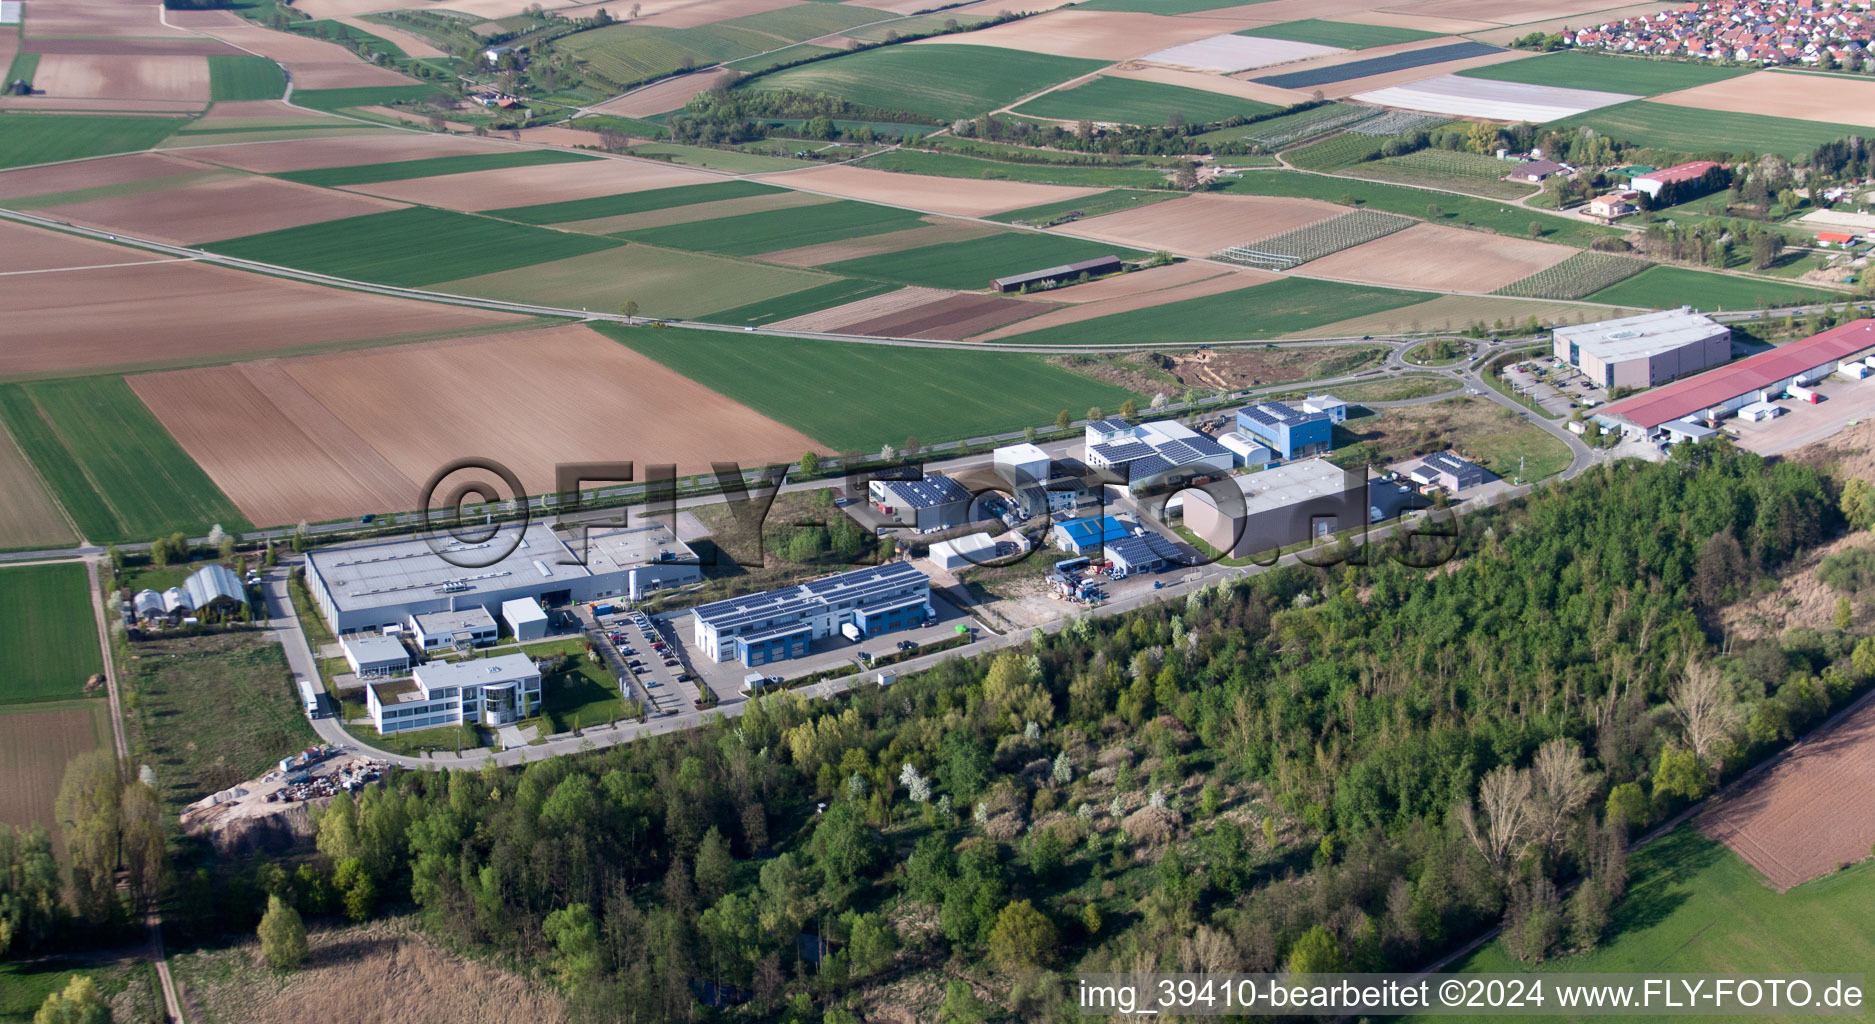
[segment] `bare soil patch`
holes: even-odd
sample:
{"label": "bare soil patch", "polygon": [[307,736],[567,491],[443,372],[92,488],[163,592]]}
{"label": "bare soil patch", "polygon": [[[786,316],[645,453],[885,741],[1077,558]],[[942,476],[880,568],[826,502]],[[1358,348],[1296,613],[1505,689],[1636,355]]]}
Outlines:
{"label": "bare soil patch", "polygon": [[725,84],[737,77],[737,72],[726,69],[703,73],[686,75],[664,80],[592,107],[598,112],[627,117],[641,118],[682,108],[696,95]]}
{"label": "bare soil patch", "polygon": [[824,166],[755,175],[751,178],[791,188],[957,216],[980,217],[1025,207],[1076,199],[1104,190],[1100,189],[1047,185],[1010,181],[950,179],[926,175],[902,174],[848,166]]}
{"label": "bare soil patch", "polygon": [[400,204],[264,177],[243,175],[199,181],[177,188],[102,199],[48,208],[44,214],[69,222],[177,244],[196,244],[401,208]]}
{"label": "bare soil patch", "polygon": [[9,221],[0,222],[0,275],[13,275],[25,272],[53,272],[71,268],[120,264],[173,261],[171,257],[143,250],[111,245],[57,232],[44,231]]}
{"label": "bare soil patch", "polygon": [[[289,71],[296,89],[319,89],[418,84],[415,80],[393,70],[368,63],[346,48],[317,38],[264,28],[230,14],[234,20],[203,17],[180,22],[240,48],[275,60]],[[199,14],[229,14],[218,11]]]}
{"label": "bare soil patch", "polygon": [[260,961],[255,940],[226,950],[194,952],[173,958],[172,965],[190,1019],[240,1021],[246,1024],[303,1024],[308,1020],[342,1020],[359,1024],[559,1024],[566,1019],[561,999],[542,986],[483,962],[446,952],[405,920],[387,920],[351,928],[311,930],[308,935],[309,956],[301,969],[285,975],[270,971]]}
{"label": "bare soil patch", "polygon": [[558,229],[601,234],[607,234],[724,218],[770,210],[823,204],[832,201],[809,193],[781,192],[708,202],[555,225]]}
{"label": "bare soil patch", "polygon": [[[247,410],[245,430],[226,430],[228,413],[201,398],[244,367],[140,376],[132,384],[189,453],[253,521],[270,523],[403,510],[415,505],[417,485],[449,461],[474,453],[512,467],[531,494],[552,490],[556,462],[633,460],[640,464],[676,463],[680,474],[707,471],[712,460],[737,459],[747,464],[794,457],[817,446],[808,438],[579,325],[453,341],[304,357],[277,362],[279,377],[260,390],[272,407]],[[334,438],[333,425],[349,428]]]}
{"label": "bare soil patch", "polygon": [[1702,832],[1721,841],[1760,871],[1779,892],[1869,856],[1875,837],[1875,702],[1868,702],[1835,726],[1798,744],[1752,782],[1721,798],[1699,818]]}
{"label": "bare soil patch", "polygon": [[413,79],[391,69],[354,60],[349,62],[317,63],[283,63],[291,74],[296,88],[313,90],[420,84]]}
{"label": "bare soil patch", "polygon": [[633,24],[670,28],[691,28],[783,8],[795,6],[801,0],[701,0],[638,18]]}
{"label": "bare soil patch", "polygon": [[137,3],[83,2],[40,0],[25,7],[23,15],[23,30],[26,37],[56,36],[77,37],[165,37],[179,34],[161,24],[159,17],[160,5]]}
{"label": "bare soil patch", "polygon": [[43,54],[187,56],[241,55],[243,51],[217,40],[193,36],[170,38],[126,38],[110,39],[88,38],[37,38],[32,41],[32,51]]}
{"label": "bare soil patch", "polygon": [[195,56],[154,56],[47,54],[41,57],[33,82],[35,90],[51,98],[95,98],[207,102],[210,97],[207,59]]}
{"label": "bare soil patch", "polygon": [[618,158],[568,163],[515,167],[355,186],[350,191],[458,210],[473,211],[565,201],[722,180],[720,175],[660,162]]}
{"label": "bare soil patch", "polygon": [[961,220],[928,218],[926,226],[885,233],[837,242],[823,243],[762,254],[760,258],[766,261],[794,266],[809,267],[926,246],[971,239],[994,233],[997,229],[989,226]]}
{"label": "bare soil patch", "polygon": [[201,111],[204,101],[168,100],[106,99],[79,97],[61,98],[36,96],[0,96],[0,109],[32,111],[46,113],[133,113],[186,115]]}
{"label": "bare soil patch", "polygon": [[149,153],[138,153],[38,167],[24,168],[0,172],[0,200],[22,198],[90,188],[115,186],[195,173],[203,170],[203,165],[180,159]]}
{"label": "bare soil patch", "polygon": [[1564,260],[1578,251],[1566,246],[1504,236],[1493,236],[1430,224],[1418,224],[1404,230],[1305,264],[1304,273],[1314,276],[1414,289],[1482,293],[1496,290]]}
{"label": "bare soil patch", "polygon": [[1038,311],[1035,304],[995,295],[956,295],[900,312],[853,324],[844,329],[846,333],[884,337],[900,337],[939,340],[958,340],[1029,317]]}
{"label": "bare soil patch", "polygon": [[1057,10],[1046,14],[1006,23],[970,33],[965,40],[973,45],[998,46],[1022,51],[1093,59],[1120,60],[1139,56],[1152,51],[1263,23],[1260,19],[1231,22],[1219,20],[1198,21],[1146,13],[1068,10]]}
{"label": "bare soil patch", "polygon": [[509,149],[499,143],[441,135],[399,133],[330,139],[322,138],[198,149],[191,153],[191,158],[264,174],[461,155],[500,152]]}
{"label": "bare soil patch", "polygon": [[1277,197],[1233,196],[1199,194],[1083,220],[1054,229],[1061,233],[1152,250],[1163,249],[1184,255],[1207,256],[1232,246],[1243,245],[1343,215],[1346,209],[1323,201]]}
{"label": "bare soil patch", "polygon": [[[1279,275],[1253,270],[1237,270],[1207,279],[1162,289],[1088,302],[1052,311],[1014,325],[987,332],[972,340],[990,341],[1016,334],[1094,319],[1112,314],[1147,308],[1188,299],[1218,294],[1275,280]],[[1057,292],[1064,295],[1083,285],[1077,285]]]}
{"label": "bare soil patch", "polygon": [[1250,348],[1206,349],[1180,355],[1164,356],[1161,368],[1170,373],[1184,386],[1225,390],[1272,384],[1321,376],[1325,365],[1346,357],[1351,348],[1322,347],[1263,349]]}
{"label": "bare soil patch", "polygon": [[[4,425],[0,425],[0,548],[49,548],[70,545],[78,539],[45,488],[40,477]],[[0,821],[12,821],[5,806],[6,797],[0,794]],[[5,756],[0,754],[0,777],[17,778],[4,764]],[[11,745],[9,741],[0,741],[0,750]]]}
{"label": "bare soil patch", "polygon": [[895,291],[851,302],[771,324],[772,329],[817,332],[841,333],[847,325],[859,323],[926,305],[959,294],[942,289],[909,286]]}
{"label": "bare soil patch", "polygon": [[1705,110],[1743,112],[1798,119],[1875,127],[1875,82],[1814,75],[1760,72],[1654,97],[1653,101]]}
{"label": "bare soil patch", "polygon": [[597,133],[571,128],[550,125],[519,130],[518,141],[539,145],[545,145],[566,148],[590,148],[599,146],[599,138]]}
{"label": "bare soil patch", "polygon": [[335,122],[341,120],[315,110],[290,105],[280,100],[248,100],[244,101],[216,101],[198,121],[203,125],[235,127],[264,124],[276,122],[294,124],[324,121]]}
{"label": "bare soil patch", "polygon": [[8,344],[0,347],[0,377],[195,363],[250,354],[473,330],[524,321],[518,316],[332,289],[181,260],[124,265],[128,249],[95,242],[95,257],[68,248],[60,257],[66,265],[100,267],[47,274],[0,274],[0,307],[8,311]]}
{"label": "bare soil patch", "polygon": [[0,822],[20,827],[38,824],[57,832],[54,805],[66,765],[70,759],[100,746],[96,710],[80,702],[62,702],[50,710],[31,710],[29,706],[0,710],[0,776],[9,782],[0,788]]}

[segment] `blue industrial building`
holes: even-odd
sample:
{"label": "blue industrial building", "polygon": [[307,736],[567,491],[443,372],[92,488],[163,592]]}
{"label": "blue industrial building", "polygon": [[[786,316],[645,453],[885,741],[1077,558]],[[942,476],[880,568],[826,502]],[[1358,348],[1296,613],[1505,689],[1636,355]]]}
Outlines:
{"label": "blue industrial building", "polygon": [[707,656],[718,663],[734,659],[749,667],[805,656],[814,639],[832,636],[852,624],[863,637],[915,627],[934,619],[928,576],[906,561],[893,562],[832,575],[791,587],[717,601],[695,609],[695,644]]}
{"label": "blue industrial building", "polygon": [[1055,546],[1079,555],[1097,552],[1106,544],[1130,536],[1130,530],[1112,515],[1068,520],[1054,525],[1051,538]]}
{"label": "blue industrial building", "polygon": [[1327,413],[1299,411],[1280,402],[1267,402],[1241,408],[1236,415],[1239,430],[1266,443],[1275,455],[1284,460],[1291,460],[1330,451],[1333,447],[1331,418]]}

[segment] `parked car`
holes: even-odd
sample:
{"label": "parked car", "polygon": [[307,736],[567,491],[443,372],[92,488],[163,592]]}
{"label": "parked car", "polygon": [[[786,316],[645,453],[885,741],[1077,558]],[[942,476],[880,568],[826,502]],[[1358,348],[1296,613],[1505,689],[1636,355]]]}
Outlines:
{"label": "parked car", "polygon": [[668,658],[663,662],[667,666],[677,666],[679,663],[677,659],[673,658]]}

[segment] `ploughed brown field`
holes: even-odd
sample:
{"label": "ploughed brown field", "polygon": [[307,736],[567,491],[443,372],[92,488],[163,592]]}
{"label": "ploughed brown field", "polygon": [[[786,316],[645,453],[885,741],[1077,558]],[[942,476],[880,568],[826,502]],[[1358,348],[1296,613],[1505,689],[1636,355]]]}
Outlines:
{"label": "ploughed brown field", "polygon": [[697,0],[658,13],[641,15],[633,24],[670,28],[691,28],[792,6],[799,0]]}
{"label": "ploughed brown field", "polygon": [[0,709],[0,776],[8,783],[0,788],[0,822],[19,827],[36,824],[58,832],[54,804],[67,763],[74,757],[99,747],[102,720],[94,701],[64,701],[43,710],[27,704]]}
{"label": "ploughed brown field", "polygon": [[323,89],[418,84],[415,80],[391,69],[370,64],[349,49],[317,38],[262,27],[226,10],[170,12],[171,23],[200,31],[246,51],[269,57],[285,67],[297,89]]}
{"label": "ploughed brown field", "polygon": [[839,241],[820,243],[764,253],[759,256],[763,261],[793,266],[810,267],[927,246],[967,240],[994,233],[999,229],[986,225],[958,219],[928,217],[924,226]]}
{"label": "ploughed brown field", "polygon": [[172,157],[149,153],[137,153],[0,172],[0,201],[86,189],[123,185],[200,173],[204,165]]}
{"label": "ploughed brown field", "polygon": [[1244,245],[1346,214],[1346,208],[1322,201],[1278,197],[1193,195],[1115,213],[1086,219],[1053,229],[1060,233],[1147,249],[1163,249],[1184,255],[1207,256],[1233,246]]}
{"label": "ploughed brown field", "polygon": [[33,77],[34,90],[52,99],[67,98],[101,98],[137,100],[195,101],[205,104],[210,100],[208,60],[201,56],[143,56],[63,54],[43,54]]}
{"label": "ploughed brown field", "polygon": [[682,108],[696,95],[727,84],[740,76],[730,68],[699,74],[683,75],[669,78],[592,107],[597,112],[627,117],[641,118]]}
{"label": "ploughed brown field", "polygon": [[475,211],[558,202],[723,180],[721,175],[662,162],[620,158],[505,168],[350,186],[349,191],[456,210]]}
{"label": "ploughed brown field", "polygon": [[417,508],[421,488],[444,464],[470,456],[492,459],[514,470],[529,494],[553,491],[555,463],[630,460],[640,466],[675,463],[680,474],[707,472],[712,461],[739,460],[745,465],[796,458],[816,442],[582,326],[571,325],[462,340],[132,376],[131,386],[184,447],[252,521],[269,525]]}
{"label": "ploughed brown field", "polygon": [[[973,340],[989,341],[1019,334],[1184,300],[1214,295],[1276,280],[1279,275],[1255,270],[1236,270],[1201,280],[1176,284],[1159,290],[1120,294],[1047,312],[1039,316],[982,334]],[[1078,285],[1047,292],[1050,297],[1071,292],[1083,286]],[[1097,286],[1105,282],[1093,282]]]}
{"label": "ploughed brown field", "polygon": [[959,340],[1030,316],[1038,312],[1036,304],[997,295],[954,294],[898,311],[864,319],[836,328],[839,332],[865,336],[913,338],[935,340]]}
{"label": "ploughed brown field", "polygon": [[265,174],[474,154],[482,154],[511,151],[512,147],[478,139],[400,132],[393,134],[363,136],[334,139],[324,137],[206,148],[192,152],[190,158]]}
{"label": "ploughed brown field", "polygon": [[172,244],[190,245],[402,208],[402,204],[260,176],[237,175],[222,171],[223,177],[197,181],[175,188],[111,197],[46,208],[42,214],[62,221]]}
{"label": "ploughed brown field", "polygon": [[979,217],[1032,206],[1075,199],[1103,191],[1099,189],[977,179],[951,179],[926,175],[904,174],[846,166],[824,166],[750,176],[758,181],[846,198],[882,203],[955,216]]}
{"label": "ploughed brown field", "polygon": [[[0,276],[0,308],[8,311],[0,351],[0,378],[113,368],[149,367],[384,339],[445,336],[525,321],[524,317],[334,289],[181,260],[144,262],[152,253],[10,223],[0,223],[0,264],[14,269]],[[22,274],[18,270],[95,267]]]}
{"label": "ploughed brown field", "polygon": [[1121,60],[1203,38],[1263,24],[1262,20],[1238,19],[1187,19],[1144,13],[1109,11],[1056,10],[1039,16],[1009,22],[973,32],[957,38],[972,45],[998,46],[1022,51],[1092,59]]}
{"label": "ploughed brown field", "polygon": [[1652,101],[1700,109],[1752,113],[1780,117],[1875,127],[1875,83],[1816,75],[1764,71],[1654,97]]}
{"label": "ploughed brown field", "polygon": [[1423,223],[1305,264],[1301,272],[1308,275],[1411,289],[1473,293],[1490,293],[1564,260],[1578,251],[1561,245],[1504,236],[1494,236]]}
{"label": "ploughed brown field", "polygon": [[1875,841],[1875,702],[1868,702],[1830,729],[1797,744],[1758,777],[1722,798],[1699,818],[1702,832],[1723,842],[1762,873],[1780,892],[1836,869],[1843,863],[1866,859]]}

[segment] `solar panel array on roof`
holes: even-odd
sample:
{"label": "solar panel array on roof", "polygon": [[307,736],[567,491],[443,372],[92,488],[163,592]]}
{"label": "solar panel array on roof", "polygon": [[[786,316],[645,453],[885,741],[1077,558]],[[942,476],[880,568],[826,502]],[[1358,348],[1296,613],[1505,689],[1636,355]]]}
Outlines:
{"label": "solar panel array on roof", "polygon": [[1469,461],[1446,452],[1438,452],[1427,456],[1422,460],[1424,464],[1433,468],[1458,475],[1482,471],[1480,467]]}
{"label": "solar panel array on roof", "polygon": [[695,611],[698,620],[721,631],[732,631],[740,625],[785,617],[805,617],[828,606],[845,602],[862,605],[881,596],[894,594],[908,587],[928,583],[928,578],[908,562],[896,561],[882,566],[868,567],[809,581],[794,587],[725,599],[698,607]]}
{"label": "solar panel array on roof", "polygon": [[1239,413],[1254,422],[1273,427],[1281,425],[1293,426],[1326,417],[1324,413],[1311,413],[1300,411],[1279,402],[1268,402],[1246,407]]}
{"label": "solar panel array on roof", "polygon": [[1090,425],[1102,433],[1126,432],[1132,429],[1132,425],[1120,417],[1108,417]]}
{"label": "solar panel array on roof", "polygon": [[916,481],[893,481],[886,484],[886,490],[893,494],[900,506],[912,509],[931,508],[970,500],[971,495],[967,488],[947,476],[935,474]]}
{"label": "solar panel array on roof", "polygon": [[1154,450],[1151,446],[1139,441],[1125,441],[1096,444],[1089,449],[1091,455],[1108,465],[1116,466],[1154,455]]}
{"label": "solar panel array on roof", "polygon": [[1149,532],[1140,536],[1127,537],[1108,543],[1105,548],[1106,555],[1130,568],[1137,568],[1151,565],[1156,562],[1177,562],[1182,560],[1184,554],[1175,544],[1156,534]]}
{"label": "solar panel array on roof", "polygon": [[1129,484],[1135,481],[1145,480],[1173,469],[1176,464],[1160,454],[1154,453],[1143,458],[1130,461],[1125,466]]}

